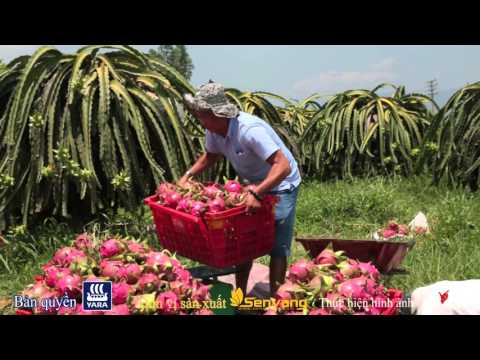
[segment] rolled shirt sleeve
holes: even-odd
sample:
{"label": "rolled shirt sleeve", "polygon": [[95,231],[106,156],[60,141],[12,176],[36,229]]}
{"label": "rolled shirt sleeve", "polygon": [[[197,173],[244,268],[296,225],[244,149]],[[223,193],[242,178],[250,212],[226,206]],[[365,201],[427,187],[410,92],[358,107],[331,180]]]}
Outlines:
{"label": "rolled shirt sleeve", "polygon": [[244,137],[244,144],[252,151],[258,156],[265,161],[273,155],[277,151],[281,149],[280,147],[272,138],[263,127],[259,126],[252,126],[246,133]]}

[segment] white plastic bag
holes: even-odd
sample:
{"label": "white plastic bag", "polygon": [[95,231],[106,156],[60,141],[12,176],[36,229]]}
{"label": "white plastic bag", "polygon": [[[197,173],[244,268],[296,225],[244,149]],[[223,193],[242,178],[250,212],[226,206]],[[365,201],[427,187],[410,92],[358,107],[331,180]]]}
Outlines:
{"label": "white plastic bag", "polygon": [[480,315],[480,284],[480,280],[472,279],[473,280],[455,281],[442,281],[426,286],[415,289],[411,296],[411,306],[412,314],[421,315]]}
{"label": "white plastic bag", "polygon": [[421,231],[426,233],[430,233],[430,230],[426,216],[421,212],[419,212],[415,217],[409,224],[409,227],[412,232],[416,232]]}

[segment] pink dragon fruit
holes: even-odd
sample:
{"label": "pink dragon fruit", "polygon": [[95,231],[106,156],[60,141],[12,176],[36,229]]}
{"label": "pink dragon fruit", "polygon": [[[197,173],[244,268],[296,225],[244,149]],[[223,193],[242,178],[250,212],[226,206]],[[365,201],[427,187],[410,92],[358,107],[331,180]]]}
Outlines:
{"label": "pink dragon fruit", "polygon": [[345,280],[345,276],[339,271],[337,271],[334,276],[335,280],[339,282],[343,282]]}
{"label": "pink dragon fruit", "polygon": [[125,268],[123,267],[123,263],[122,261],[112,260],[102,260],[100,263],[100,267],[102,276],[109,278],[112,280],[116,281],[124,277],[125,277]]}
{"label": "pink dragon fruit", "polygon": [[371,264],[371,262],[366,263],[364,262],[358,262],[358,266],[363,275],[369,276],[371,278],[375,280],[378,280],[380,276],[379,272],[375,266]]}
{"label": "pink dragon fruit", "polygon": [[132,287],[131,286],[124,282],[119,282],[121,283],[113,283],[112,286],[112,301],[114,305],[118,305],[126,303],[127,299],[129,295],[132,291]]}
{"label": "pink dragon fruit", "polygon": [[77,304],[77,306],[73,315],[83,315],[81,316],[88,315],[86,316],[95,315],[104,315],[104,312],[102,311],[89,311],[83,310],[82,304]]}
{"label": "pink dragon fruit", "polygon": [[208,204],[208,211],[213,213],[217,213],[225,210],[225,203],[223,199],[219,197],[209,201]]}
{"label": "pink dragon fruit", "polygon": [[173,281],[169,282],[168,283],[168,289],[172,291],[180,297],[187,293],[187,290],[192,288],[191,287],[189,284],[185,284],[182,282],[178,280]]}
{"label": "pink dragon fruit", "polygon": [[303,312],[297,311],[289,311],[287,312],[283,315],[291,316],[293,315],[294,316],[298,315],[303,316],[304,314]]}
{"label": "pink dragon fruit", "polygon": [[66,275],[71,275],[71,273],[70,269],[66,268],[59,268],[53,265],[49,265],[51,266],[44,267],[45,279],[46,284],[50,287],[55,288],[58,279],[62,278]]}
{"label": "pink dragon fruit", "polygon": [[157,306],[154,292],[149,294],[139,295],[132,297],[131,304],[132,311],[134,314],[145,315],[149,315],[154,314],[157,310]]}
{"label": "pink dragon fruit", "polygon": [[193,201],[191,204],[190,213],[191,215],[199,217],[203,215],[203,213],[207,210],[207,206],[205,203],[198,201]]}
{"label": "pink dragon fruit", "polygon": [[30,309],[17,309],[15,313],[16,315],[23,316],[28,316],[33,315],[33,311]]}
{"label": "pink dragon fruit", "polygon": [[331,315],[331,314],[328,310],[321,308],[317,308],[315,309],[311,309],[308,314],[309,315]]}
{"label": "pink dragon fruit", "polygon": [[163,314],[175,314],[180,308],[180,301],[178,297],[175,293],[171,291],[167,291],[159,294],[156,299],[157,309]]}
{"label": "pink dragon fruit", "polygon": [[176,281],[177,277],[178,277],[176,273],[171,269],[168,269],[167,271],[159,273],[159,278],[164,282],[171,282]]}
{"label": "pink dragon fruit", "polygon": [[369,306],[364,309],[366,315],[381,315],[381,309],[379,308]]}
{"label": "pink dragon fruit", "polygon": [[180,200],[177,205],[176,210],[188,213],[190,212],[190,208],[191,200],[186,198],[184,198]]}
{"label": "pink dragon fruit", "polygon": [[324,265],[335,265],[338,263],[338,259],[342,254],[342,252],[335,252],[329,249],[324,249],[314,260],[315,264]]}
{"label": "pink dragon fruit", "polygon": [[210,287],[206,285],[202,284],[198,282],[195,282],[192,289],[192,297],[191,295],[192,300],[201,301],[208,300],[209,298]]}
{"label": "pink dragon fruit", "polygon": [[245,198],[246,195],[243,193],[229,193],[225,199],[225,204],[227,208],[231,208],[243,205]]}
{"label": "pink dragon fruit", "polygon": [[93,243],[91,237],[86,233],[84,233],[77,236],[74,242],[74,247],[79,250],[87,251],[93,249]]}
{"label": "pink dragon fruit", "polygon": [[127,304],[119,304],[121,305],[116,305],[112,306],[112,310],[111,311],[107,311],[103,314],[106,315],[112,315],[123,316],[130,315],[130,311]]}
{"label": "pink dragon fruit", "polygon": [[281,300],[289,300],[293,299],[292,294],[289,292],[280,290],[276,292],[276,299]]}
{"label": "pink dragon fruit", "polygon": [[23,295],[28,296],[28,297],[33,299],[33,298],[37,299],[40,298],[50,291],[49,287],[47,285],[44,281],[37,281],[37,282],[29,286],[23,293]]}
{"label": "pink dragon fruit", "polygon": [[354,260],[350,259],[346,260],[348,261],[344,261],[337,265],[341,274],[345,277],[348,278],[361,274],[361,270],[359,269],[358,262]]}
{"label": "pink dragon fruit", "polygon": [[177,280],[184,284],[188,284],[190,283],[192,279],[191,275],[189,271],[182,268],[176,268],[174,271],[177,276]]}
{"label": "pink dragon fruit", "polygon": [[358,277],[353,279],[350,279],[345,281],[339,285],[339,293],[343,296],[349,298],[358,299],[362,299],[367,297],[368,295],[363,285],[364,283],[359,283]]}
{"label": "pink dragon fruit", "polygon": [[399,229],[398,233],[401,235],[405,236],[409,234],[409,229],[407,225],[401,224],[403,225],[399,225]]}
{"label": "pink dragon fruit", "polygon": [[375,295],[381,295],[385,294],[385,290],[383,285],[379,284],[375,284],[375,288],[373,292],[370,294]]}
{"label": "pink dragon fruit", "polygon": [[145,254],[146,250],[144,245],[139,243],[135,241],[129,241],[127,247],[128,245],[128,250],[129,252],[134,254],[141,255]]}
{"label": "pink dragon fruit", "polygon": [[213,199],[217,197],[221,192],[221,190],[215,185],[208,185],[210,186],[206,186],[203,191],[203,195],[210,199]]}
{"label": "pink dragon fruit", "polygon": [[388,229],[385,230],[384,229],[382,235],[384,239],[388,239],[393,237],[397,235],[397,234],[394,230]]}
{"label": "pink dragon fruit", "polygon": [[91,261],[88,257],[76,257],[70,264],[69,268],[73,274],[74,273],[75,273],[79,275],[84,276],[92,272],[92,270],[94,266]]}
{"label": "pink dragon fruit", "polygon": [[337,293],[328,293],[326,297],[327,300],[329,305],[328,310],[337,314],[344,314],[348,312],[348,308],[346,303],[346,299],[339,294]]}
{"label": "pink dragon fruit", "polygon": [[60,294],[66,294],[70,299],[77,298],[81,293],[81,289],[82,281],[80,276],[74,274],[72,275],[66,275],[59,279],[56,283],[57,289]]}
{"label": "pink dragon fruit", "polygon": [[69,262],[67,265],[67,259],[72,255],[69,255],[73,252],[71,251],[78,250],[71,247],[65,247],[56,251],[52,260],[54,264],[61,266],[65,265],[68,266]]}
{"label": "pink dragon fruit", "polygon": [[75,315],[76,311],[76,308],[64,307],[63,306],[58,310],[57,315]]}
{"label": "pink dragon fruit", "polygon": [[224,188],[224,189],[230,193],[241,193],[242,191],[242,187],[240,183],[238,181],[234,180],[229,180],[225,183]]}
{"label": "pink dragon fruit", "polygon": [[382,309],[381,310],[381,315],[394,315],[398,313],[398,304],[403,298],[403,294],[401,290],[395,289],[388,289],[385,294],[384,297],[386,297],[385,301],[389,301],[390,305]]}
{"label": "pink dragon fruit", "polygon": [[399,231],[399,226],[397,222],[393,220],[392,220],[388,222],[388,229],[392,230],[394,233],[398,233]]}
{"label": "pink dragon fruit", "polygon": [[308,283],[308,287],[312,289],[317,289],[321,287],[322,285],[322,280],[321,276],[317,275],[318,276],[314,276]]}
{"label": "pink dragon fruit", "polygon": [[126,282],[131,285],[136,284],[142,273],[142,269],[138,264],[134,263],[130,264],[129,264],[124,267],[124,275],[126,279]]}
{"label": "pink dragon fruit", "polygon": [[274,310],[267,310],[263,315],[271,316],[278,315],[276,311]]}
{"label": "pink dragon fruit", "polygon": [[174,270],[179,269],[183,269],[182,265],[181,264],[179,260],[174,257],[170,257],[170,261],[172,269]]}
{"label": "pink dragon fruit", "polygon": [[38,299],[37,306],[38,307],[34,308],[34,313],[38,315],[53,315],[57,313],[56,305],[54,300],[60,296],[57,292],[49,290],[50,291],[44,292]]}
{"label": "pink dragon fruit", "polygon": [[299,285],[294,283],[289,280],[286,281],[286,282],[279,287],[276,294],[276,298],[279,300],[287,300],[291,299],[296,298],[296,294],[300,293],[305,292]]}
{"label": "pink dragon fruit", "polygon": [[174,191],[172,192],[170,192],[164,196],[164,205],[171,208],[176,208],[180,200],[182,200],[182,196],[178,193]]}
{"label": "pink dragon fruit", "polygon": [[62,267],[69,267],[72,262],[77,260],[80,258],[86,258],[86,254],[82,251],[76,249],[72,247],[66,247],[59,249],[55,254],[53,258],[54,263],[59,266]]}
{"label": "pink dragon fruit", "polygon": [[159,185],[156,190],[156,194],[162,197],[166,195],[171,192],[175,191],[175,185],[168,183],[163,183]]}
{"label": "pink dragon fruit", "polygon": [[387,291],[387,296],[389,299],[396,300],[401,300],[403,297],[403,293],[401,290],[397,289],[389,288]]}
{"label": "pink dragon fruit", "polygon": [[334,276],[327,275],[323,275],[319,278],[321,279],[320,287],[322,292],[325,293],[330,292],[338,281],[336,280]]}
{"label": "pink dragon fruit", "polygon": [[157,291],[160,284],[160,280],[157,276],[157,275],[150,273],[148,273],[141,276],[138,282],[138,287],[142,292],[147,293]]}
{"label": "pink dragon fruit", "polygon": [[124,249],[121,243],[116,239],[109,239],[105,241],[104,241],[100,248],[100,254],[102,258],[109,258],[117,255],[123,253]]}
{"label": "pink dragon fruit", "polygon": [[290,266],[289,271],[288,278],[293,281],[295,281],[304,282],[308,280],[310,276],[310,274],[314,267],[313,263],[308,261],[304,259],[301,259],[296,262]]}
{"label": "pink dragon fruit", "polygon": [[[171,258],[162,252],[152,252],[147,254],[146,259],[146,263],[145,263],[147,271],[152,271],[156,273],[161,272],[173,267],[174,265]],[[177,261],[175,264],[178,264],[178,259]]]}
{"label": "pink dragon fruit", "polygon": [[370,295],[375,294],[377,285],[375,281],[370,278],[363,276],[362,276],[354,278],[349,280],[355,285],[359,285],[357,286],[363,287],[366,293],[364,297],[370,297],[367,295]]}
{"label": "pink dragon fruit", "polygon": [[201,308],[203,309],[195,310],[197,311],[193,312],[193,315],[197,315],[208,316],[214,315],[213,311],[210,311],[212,310],[205,308]]}
{"label": "pink dragon fruit", "polygon": [[384,294],[379,294],[371,298],[372,302],[368,308],[369,310],[375,308],[373,309],[378,309],[381,313],[381,310],[387,307],[389,303],[389,298]]}

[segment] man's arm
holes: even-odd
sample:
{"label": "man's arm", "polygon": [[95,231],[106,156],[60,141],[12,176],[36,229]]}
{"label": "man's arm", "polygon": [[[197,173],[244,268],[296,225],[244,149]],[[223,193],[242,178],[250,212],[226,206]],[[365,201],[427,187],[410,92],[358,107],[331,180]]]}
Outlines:
{"label": "man's arm", "polygon": [[267,193],[272,189],[280,184],[290,173],[292,169],[291,168],[288,160],[281,150],[278,150],[267,159],[267,162],[272,166],[267,176],[263,182],[256,186],[256,193],[261,196]]}
{"label": "man's arm", "polygon": [[[258,156],[263,160],[269,163],[271,167],[269,172],[264,180],[254,188],[254,192],[260,196],[265,194],[278,185],[289,175],[292,169],[291,168],[288,160],[285,155],[264,128],[256,125],[248,130],[244,137],[244,144],[248,147]],[[247,210],[249,210],[261,207],[261,204],[253,194],[250,194],[246,199]]]}
{"label": "man's arm", "polygon": [[220,154],[206,152],[201,156],[197,160],[187,173],[178,181],[178,185],[184,187],[187,183],[189,178],[198,175],[221,159],[222,155]]}
{"label": "man's arm", "polygon": [[[263,181],[252,190],[258,195],[261,196],[269,192],[273,188],[280,184],[291,172],[291,168],[288,160],[285,156],[281,150],[278,150],[268,158],[267,161],[271,166],[271,168],[264,181]],[[253,194],[249,194],[245,200],[245,204],[247,208],[247,212],[257,209],[261,207],[261,203]]]}

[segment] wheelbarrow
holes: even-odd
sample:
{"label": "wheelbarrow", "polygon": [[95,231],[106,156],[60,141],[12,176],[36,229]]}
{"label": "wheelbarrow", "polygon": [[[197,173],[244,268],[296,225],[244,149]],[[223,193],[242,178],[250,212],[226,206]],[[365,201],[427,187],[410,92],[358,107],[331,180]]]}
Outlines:
{"label": "wheelbarrow", "polygon": [[399,267],[408,252],[415,244],[415,240],[386,240],[364,239],[343,239],[332,237],[326,237],[313,236],[309,237],[297,237],[296,241],[300,242],[312,258],[314,258],[331,243],[333,251],[344,251],[347,257],[364,262],[371,262],[384,274],[396,271],[399,272],[403,271]]}

